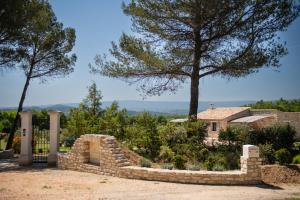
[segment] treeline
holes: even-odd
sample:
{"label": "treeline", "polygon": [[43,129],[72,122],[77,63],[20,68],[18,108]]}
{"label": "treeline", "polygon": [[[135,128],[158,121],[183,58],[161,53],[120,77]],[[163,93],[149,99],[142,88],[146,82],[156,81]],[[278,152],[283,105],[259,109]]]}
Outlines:
{"label": "treeline", "polygon": [[286,100],[282,98],[276,101],[265,101],[261,100],[257,102],[255,104],[251,104],[245,105],[254,109],[275,109],[286,112],[300,112],[300,99],[290,100]]}

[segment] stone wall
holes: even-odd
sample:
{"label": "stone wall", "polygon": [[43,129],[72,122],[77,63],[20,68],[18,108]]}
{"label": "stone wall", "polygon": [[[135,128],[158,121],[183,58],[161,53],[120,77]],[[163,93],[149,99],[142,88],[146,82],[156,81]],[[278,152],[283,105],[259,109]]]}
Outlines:
{"label": "stone wall", "polygon": [[283,112],[279,111],[278,114],[278,121],[281,122],[288,122],[293,126],[295,127],[296,133],[297,131],[296,138],[298,138],[300,141],[300,112]]}
{"label": "stone wall", "polygon": [[14,154],[13,150],[11,149],[9,150],[0,151],[0,159],[8,159],[13,158]]}
{"label": "stone wall", "polygon": [[[132,165],[136,164],[141,157],[137,155],[133,152],[122,148],[118,143],[114,137],[105,135],[83,135],[78,139],[76,140],[70,152],[65,154],[58,154],[58,160],[57,164],[59,169],[67,169],[93,173],[105,175],[109,175],[133,179],[139,179],[157,181],[161,181],[198,184],[216,184],[233,185],[256,184],[261,182],[261,177],[260,170],[261,160],[259,157],[259,151],[258,147],[251,145],[243,145],[243,156],[241,156],[241,170],[237,171],[216,172],[208,171],[171,170],[165,169],[144,168]],[[99,163],[95,162],[99,159]]]}

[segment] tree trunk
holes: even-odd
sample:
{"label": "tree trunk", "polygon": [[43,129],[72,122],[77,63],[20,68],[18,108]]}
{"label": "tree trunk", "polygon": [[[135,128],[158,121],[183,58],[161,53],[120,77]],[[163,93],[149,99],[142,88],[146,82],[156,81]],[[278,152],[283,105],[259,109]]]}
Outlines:
{"label": "tree trunk", "polygon": [[198,70],[193,71],[191,79],[190,94],[190,100],[189,117],[191,119],[196,119],[197,117],[198,107],[199,89],[199,67]]}
{"label": "tree trunk", "polygon": [[26,95],[27,90],[29,85],[32,73],[33,67],[31,67],[26,79],[26,80],[21,97],[18,108],[13,124],[12,128],[10,132],[6,147],[6,150],[11,149],[12,147],[14,136],[15,132],[16,132],[19,120],[19,114],[23,109],[23,105]]}
{"label": "tree trunk", "polygon": [[190,120],[194,120],[197,119],[198,106],[199,90],[199,77],[200,67],[201,47],[201,43],[200,34],[199,30],[194,30],[194,36],[195,44],[194,51],[193,66],[193,70],[191,76],[190,96],[190,100],[189,117]]}

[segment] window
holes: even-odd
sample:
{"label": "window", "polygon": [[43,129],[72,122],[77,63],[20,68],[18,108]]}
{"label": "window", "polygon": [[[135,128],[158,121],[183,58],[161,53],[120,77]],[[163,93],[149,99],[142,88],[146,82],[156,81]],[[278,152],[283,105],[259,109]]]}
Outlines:
{"label": "window", "polygon": [[217,131],[217,123],[216,122],[212,122],[212,131]]}

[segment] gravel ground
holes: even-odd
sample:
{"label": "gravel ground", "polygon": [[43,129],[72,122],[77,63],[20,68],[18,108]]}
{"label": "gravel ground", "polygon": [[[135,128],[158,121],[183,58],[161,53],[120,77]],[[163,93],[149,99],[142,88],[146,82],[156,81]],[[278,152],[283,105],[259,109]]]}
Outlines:
{"label": "gravel ground", "polygon": [[228,199],[232,200],[237,199],[249,200],[256,199],[283,199],[289,197],[296,197],[300,198],[300,185],[290,184],[271,186],[262,185],[260,186],[223,186],[201,185],[181,184],[160,182],[136,180],[124,179],[113,177],[65,170],[36,168],[21,168],[15,167],[10,163],[9,168],[3,169],[0,162],[0,200],[21,199],[35,200],[46,199],[62,200],[65,199],[99,200],[120,199],[177,199],[211,199],[215,200],[220,199],[224,200]]}

